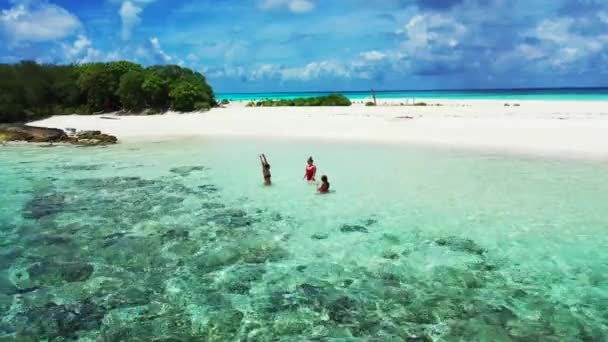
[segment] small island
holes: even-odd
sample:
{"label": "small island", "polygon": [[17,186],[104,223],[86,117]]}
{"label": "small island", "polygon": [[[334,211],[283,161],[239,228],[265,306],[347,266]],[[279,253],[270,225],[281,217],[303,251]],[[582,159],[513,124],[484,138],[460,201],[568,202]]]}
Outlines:
{"label": "small island", "polygon": [[79,114],[84,115],[97,114],[121,111],[126,114],[154,114],[169,111],[187,112],[207,110],[218,105],[213,90],[202,74],[176,65],[151,66],[146,68],[135,63],[124,61],[100,63],[61,65],[41,65],[28,60],[17,64],[0,64],[0,123],[27,122],[55,115]]}
{"label": "small island", "polygon": [[56,115],[69,115],[73,114],[86,115],[116,112],[123,114],[157,114],[171,110],[179,112],[203,111],[218,106],[213,90],[202,74],[176,65],[143,67],[135,63],[124,61],[104,63],[61,65],[41,65],[34,62],[26,61],[14,65],[4,64],[0,66],[0,124],[0,141],[55,142],[62,142],[83,145],[99,145],[112,144],[118,141],[116,137],[94,130],[68,133],[60,129],[29,126],[24,123]]}

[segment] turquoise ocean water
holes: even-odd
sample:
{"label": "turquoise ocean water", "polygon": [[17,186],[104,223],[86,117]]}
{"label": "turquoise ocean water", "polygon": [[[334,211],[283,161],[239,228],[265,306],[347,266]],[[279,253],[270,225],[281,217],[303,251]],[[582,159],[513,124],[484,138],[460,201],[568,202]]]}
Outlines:
{"label": "turquoise ocean water", "polygon": [[[608,164],[534,159],[395,146],[257,141],[185,140],[172,142],[125,144],[103,148],[43,147],[24,145],[0,146],[0,337],[30,336],[32,340],[139,341],[606,341],[608,330]],[[314,155],[320,172],[328,175],[335,193],[321,197],[302,178],[307,156]],[[257,153],[267,153],[275,185],[264,188]]]}
{"label": "turquoise ocean water", "polygon": [[[553,89],[510,89],[488,90],[439,90],[417,91],[376,91],[376,97],[379,99],[431,99],[464,100],[535,100],[554,101],[558,100],[579,101],[608,101],[608,88],[557,88]],[[311,97],[325,95],[335,92],[343,94],[352,100],[363,100],[371,97],[371,91],[337,91],[327,92],[287,92],[283,93],[279,92],[269,93],[221,93],[217,94],[217,99],[239,100],[246,101],[268,99],[290,99],[302,97]]]}

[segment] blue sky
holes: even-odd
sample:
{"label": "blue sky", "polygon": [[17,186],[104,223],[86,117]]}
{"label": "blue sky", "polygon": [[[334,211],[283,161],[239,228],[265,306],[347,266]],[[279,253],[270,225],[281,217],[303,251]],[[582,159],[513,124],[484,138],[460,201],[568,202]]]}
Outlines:
{"label": "blue sky", "polygon": [[572,86],[608,86],[608,1],[604,0],[197,0],[0,0],[0,62],[10,63],[25,59],[54,63],[129,60],[144,64],[178,64],[204,72],[217,92],[293,91],[318,90],[415,89],[486,88]]}

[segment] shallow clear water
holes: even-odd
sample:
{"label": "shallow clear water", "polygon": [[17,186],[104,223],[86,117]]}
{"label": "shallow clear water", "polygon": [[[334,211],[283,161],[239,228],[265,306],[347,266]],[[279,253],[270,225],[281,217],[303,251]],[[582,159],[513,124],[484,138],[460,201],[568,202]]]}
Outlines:
{"label": "shallow clear water", "polygon": [[[555,88],[551,89],[508,89],[486,90],[422,90],[418,91],[414,90],[404,91],[376,91],[376,97],[379,99],[413,99],[417,100],[430,99],[469,100],[505,100],[520,101],[530,100],[553,101],[608,101],[608,88]],[[245,101],[269,99],[290,99],[302,97],[312,97],[331,94],[333,92],[270,92],[266,93],[220,93],[217,95],[218,99],[236,100]],[[343,94],[352,100],[359,100],[370,99],[371,95],[370,91],[332,91]]]}
{"label": "shallow clear water", "polygon": [[[298,341],[316,338],[329,341],[399,341],[403,340],[482,341],[604,341],[608,333],[608,170],[607,164],[518,158],[396,146],[273,142],[185,140],[95,148],[12,146],[0,148],[0,235],[0,336],[32,336],[44,338],[127,340],[149,341],[153,336],[176,340],[229,341]],[[315,195],[313,186],[302,181],[305,159],[313,154],[321,173],[327,174],[335,192],[327,196]],[[264,151],[271,162],[274,186],[264,188],[257,154]]]}

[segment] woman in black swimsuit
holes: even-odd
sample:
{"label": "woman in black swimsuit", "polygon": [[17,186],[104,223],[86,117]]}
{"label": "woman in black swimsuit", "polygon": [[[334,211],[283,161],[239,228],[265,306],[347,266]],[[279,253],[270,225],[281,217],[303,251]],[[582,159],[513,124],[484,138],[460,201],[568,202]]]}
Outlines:
{"label": "woman in black swimsuit", "polygon": [[272,184],[271,181],[270,165],[267,160],[265,154],[261,154],[259,157],[261,162],[263,175],[264,179],[264,185],[268,186]]}

